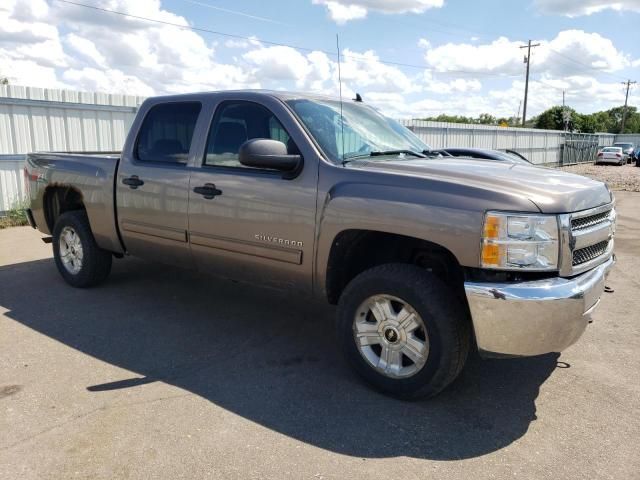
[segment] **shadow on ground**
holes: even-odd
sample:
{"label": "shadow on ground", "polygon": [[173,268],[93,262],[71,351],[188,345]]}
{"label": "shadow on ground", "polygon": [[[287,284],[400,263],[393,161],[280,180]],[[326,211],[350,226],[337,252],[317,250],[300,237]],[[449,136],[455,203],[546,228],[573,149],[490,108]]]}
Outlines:
{"label": "shadow on ground", "polygon": [[76,290],[61,282],[51,259],[0,267],[0,305],[8,310],[7,317],[82,352],[138,374],[131,379],[107,378],[98,385],[85,385],[92,396],[107,390],[134,388],[142,384],[159,381],[180,387],[263,426],[318,447],[351,456],[370,458],[404,456],[442,460],[476,457],[503,448],[522,436],[536,417],[535,401],[541,385],[556,367],[557,355],[507,361],[471,359],[459,380],[436,399],[409,403],[387,398],[363,386],[342,361],[333,342],[332,310],[280,295],[134,259],[115,261],[113,274],[103,286],[88,290]]}

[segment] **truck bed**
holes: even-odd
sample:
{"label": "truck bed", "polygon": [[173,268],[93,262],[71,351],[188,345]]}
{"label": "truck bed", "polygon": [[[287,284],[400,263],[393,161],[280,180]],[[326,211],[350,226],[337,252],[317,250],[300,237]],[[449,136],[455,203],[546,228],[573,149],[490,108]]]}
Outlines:
{"label": "truck bed", "polygon": [[100,247],[118,253],[123,252],[117,228],[115,205],[115,179],[121,152],[40,152],[28,154],[25,163],[25,174],[28,184],[31,212],[37,228],[44,233],[51,234],[53,227],[47,220],[47,209],[55,208],[55,202],[51,202],[53,191],[60,195],[78,194],[82,200],[88,215],[96,241]]}

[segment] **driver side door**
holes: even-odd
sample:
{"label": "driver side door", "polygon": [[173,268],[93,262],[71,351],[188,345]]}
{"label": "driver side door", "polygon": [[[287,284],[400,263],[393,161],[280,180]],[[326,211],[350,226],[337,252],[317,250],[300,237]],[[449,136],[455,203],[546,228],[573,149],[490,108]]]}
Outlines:
{"label": "driver side door", "polygon": [[275,100],[271,106],[252,101],[230,100],[218,104],[212,117],[205,148],[191,175],[189,194],[189,238],[194,261],[200,270],[241,281],[306,293],[311,291],[317,185],[317,167],[310,156],[298,176],[286,180],[279,171],[245,167],[238,161],[238,150],[245,141],[256,138],[280,140],[287,145],[289,153],[305,153],[297,150],[301,137],[295,138],[283,124],[295,125],[286,109]]}

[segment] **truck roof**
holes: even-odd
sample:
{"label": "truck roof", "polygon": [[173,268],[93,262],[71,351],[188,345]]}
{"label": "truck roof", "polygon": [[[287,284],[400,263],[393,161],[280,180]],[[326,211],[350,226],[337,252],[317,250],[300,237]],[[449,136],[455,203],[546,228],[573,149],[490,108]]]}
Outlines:
{"label": "truck roof", "polygon": [[[243,89],[239,90],[226,90],[167,95],[148,97],[151,99],[161,99],[169,101],[182,101],[192,99],[202,99],[202,97],[224,95],[226,96],[236,94],[245,98],[251,98],[270,97],[279,99],[283,101],[300,99],[339,101],[339,98],[327,95],[303,92],[280,91],[263,89]],[[343,97],[343,102],[354,102],[357,100],[347,97]]]}

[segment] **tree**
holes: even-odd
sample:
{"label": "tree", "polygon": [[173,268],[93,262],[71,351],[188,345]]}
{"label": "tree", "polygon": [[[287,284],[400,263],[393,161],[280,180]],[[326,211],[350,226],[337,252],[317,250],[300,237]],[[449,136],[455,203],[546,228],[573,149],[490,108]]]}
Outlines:
{"label": "tree", "polygon": [[421,120],[435,121],[453,123],[478,124],[487,125],[498,125],[502,119],[498,119],[492,115],[487,113],[482,113],[476,118],[463,116],[453,115],[441,114],[435,117],[430,117],[424,118]]}
{"label": "tree", "polygon": [[497,119],[493,116],[487,113],[481,113],[477,120],[477,123],[485,125],[496,125],[499,123]]}
{"label": "tree", "polygon": [[[577,131],[585,133],[620,133],[621,124],[624,107],[620,106],[604,111],[587,114],[581,114],[569,107],[553,106],[536,117],[527,118],[526,128],[532,128],[556,130],[564,130],[565,126],[564,111],[568,112],[569,118],[567,129],[571,131]],[[497,118],[489,113],[482,113],[476,118],[463,116],[442,114],[435,117],[424,118],[424,120],[431,120],[443,122],[490,125],[510,125],[519,126],[520,119]],[[624,133],[640,133],[640,113],[636,107],[630,106],[628,107]]]}
{"label": "tree", "polygon": [[565,126],[565,121],[564,112],[565,110],[569,112],[569,121],[567,126],[569,130],[579,129],[579,115],[571,107],[554,106],[538,115],[535,120],[535,128],[553,130],[564,130]]}

